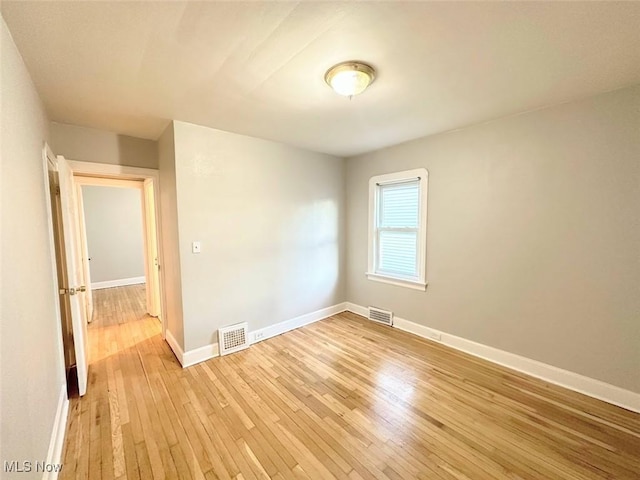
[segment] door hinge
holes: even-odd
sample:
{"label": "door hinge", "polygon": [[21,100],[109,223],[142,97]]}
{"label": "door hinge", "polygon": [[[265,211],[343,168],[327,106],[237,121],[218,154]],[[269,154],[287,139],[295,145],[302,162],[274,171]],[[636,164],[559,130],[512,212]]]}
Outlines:
{"label": "door hinge", "polygon": [[60,194],[60,188],[61,187],[57,186],[55,188],[55,194],[59,196]]}

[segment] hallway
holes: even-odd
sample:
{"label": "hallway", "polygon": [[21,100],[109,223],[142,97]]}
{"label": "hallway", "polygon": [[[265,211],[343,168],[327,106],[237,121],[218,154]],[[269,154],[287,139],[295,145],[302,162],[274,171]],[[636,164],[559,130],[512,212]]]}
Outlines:
{"label": "hallway", "polygon": [[[161,333],[161,325],[158,319],[150,316],[146,312],[146,298],[145,283],[127,286],[95,290],[93,290],[94,311],[94,321],[88,325],[89,340],[89,362],[91,368],[97,362],[132,347],[142,340],[150,338]],[[90,382],[95,381],[90,374]]]}
{"label": "hallway", "polygon": [[89,326],[89,384],[86,395],[81,398],[75,397],[70,400],[69,421],[63,457],[64,466],[61,478],[118,478],[125,474],[127,462],[133,462],[134,467],[128,472],[127,478],[146,478],[130,473],[138,470],[137,462],[145,458],[147,466],[149,462],[144,444],[136,447],[142,430],[141,421],[145,422],[145,428],[149,428],[151,422],[158,423],[158,413],[152,408],[147,414],[144,399],[151,396],[148,371],[169,370],[181,370],[180,366],[167,345],[161,339],[161,325],[158,319],[149,316],[145,310],[145,284],[95,290],[93,294],[95,312],[93,321]]}

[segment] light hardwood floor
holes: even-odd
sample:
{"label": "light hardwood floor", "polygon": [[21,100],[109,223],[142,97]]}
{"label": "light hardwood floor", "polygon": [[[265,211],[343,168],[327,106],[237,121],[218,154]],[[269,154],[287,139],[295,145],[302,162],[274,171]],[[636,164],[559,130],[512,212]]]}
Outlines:
{"label": "light hardwood floor", "polygon": [[71,402],[62,478],[141,479],[224,479],[303,478],[310,479],[565,479],[640,479],[640,415],[528,377],[397,330],[374,324],[354,314],[345,313],[260,343],[243,352],[182,369],[161,337],[159,321],[145,315],[143,285],[95,291],[97,315],[89,330],[91,347],[90,380],[87,396]]}

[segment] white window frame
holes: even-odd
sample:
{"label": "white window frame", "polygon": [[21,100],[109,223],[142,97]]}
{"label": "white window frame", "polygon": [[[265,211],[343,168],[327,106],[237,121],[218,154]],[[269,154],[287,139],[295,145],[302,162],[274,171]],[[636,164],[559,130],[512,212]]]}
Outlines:
{"label": "white window frame", "polygon": [[[427,286],[426,275],[427,204],[428,190],[428,171],[424,168],[405,171],[371,177],[369,181],[369,213],[368,236],[368,268],[365,276],[370,280],[396,285],[418,290],[425,291]],[[381,185],[396,183],[413,180],[419,178],[420,191],[418,244],[417,259],[418,275],[414,277],[397,276],[379,272],[377,268],[377,261],[378,253],[377,242],[379,195]]]}

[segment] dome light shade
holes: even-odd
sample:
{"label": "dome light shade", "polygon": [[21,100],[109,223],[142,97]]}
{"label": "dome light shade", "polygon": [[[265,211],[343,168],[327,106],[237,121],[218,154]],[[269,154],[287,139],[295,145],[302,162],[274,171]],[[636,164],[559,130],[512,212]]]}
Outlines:
{"label": "dome light shade", "polygon": [[338,64],[330,68],[325,75],[325,81],[335,92],[341,95],[350,97],[361,93],[375,80],[375,70],[370,66],[361,62],[349,61]]}

